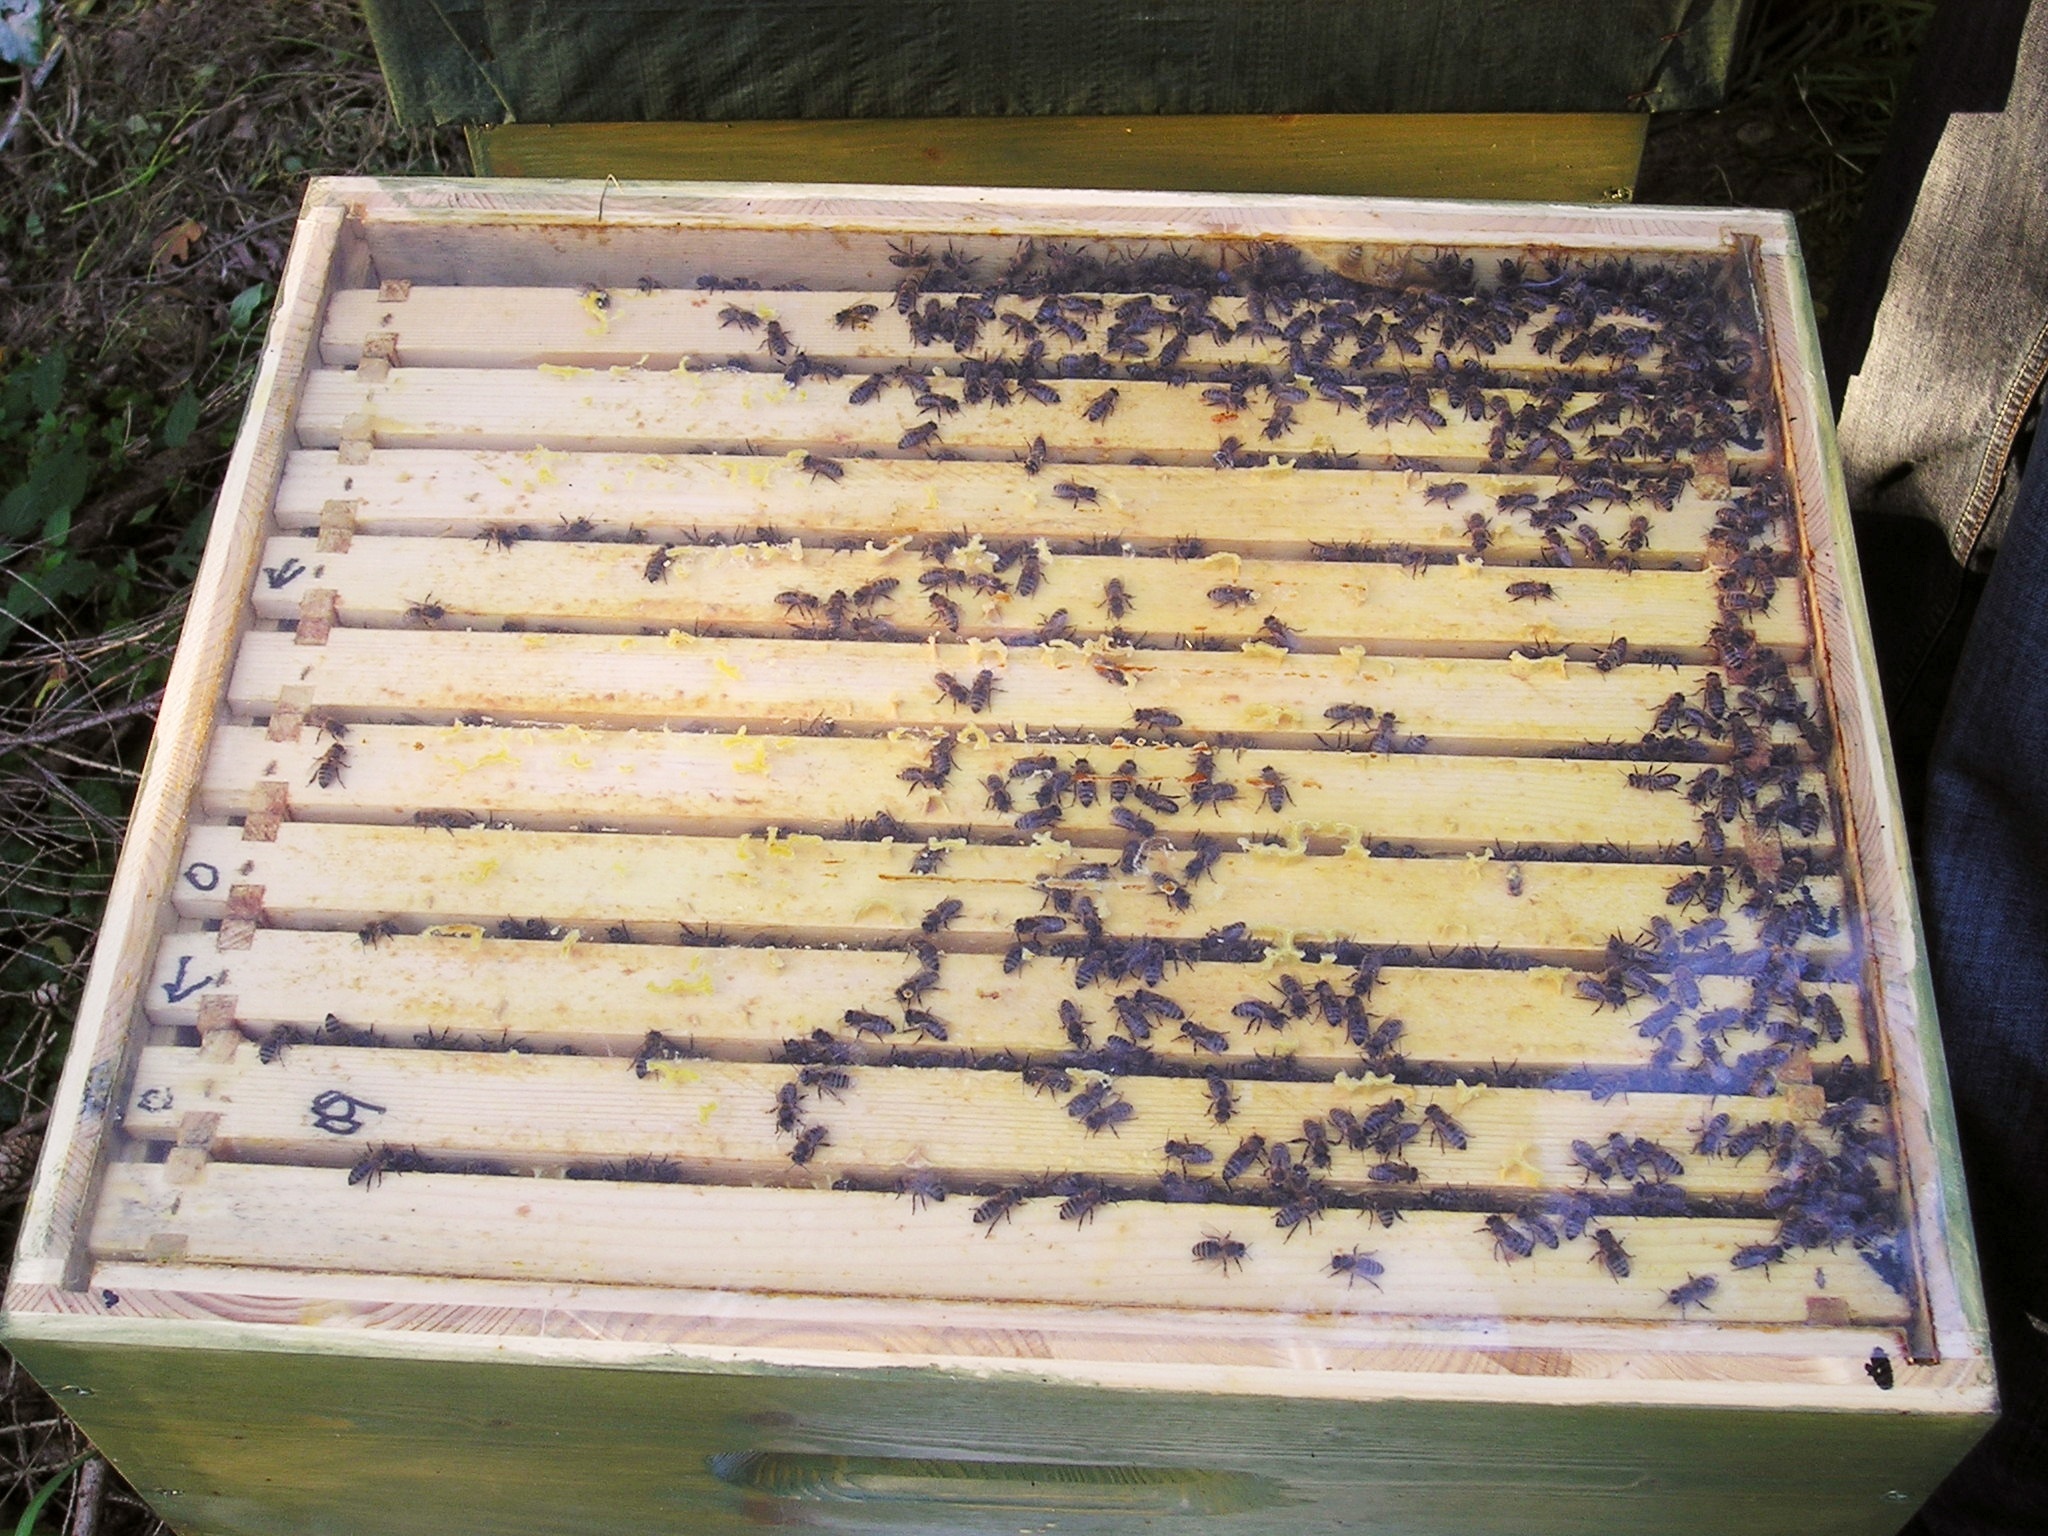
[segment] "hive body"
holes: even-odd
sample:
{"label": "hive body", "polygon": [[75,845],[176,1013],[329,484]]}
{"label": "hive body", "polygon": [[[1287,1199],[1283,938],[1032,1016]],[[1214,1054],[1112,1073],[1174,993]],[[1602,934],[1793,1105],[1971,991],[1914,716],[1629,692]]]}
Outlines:
{"label": "hive body", "polygon": [[8,1299],[10,1342],[181,1529],[583,1530],[797,1521],[845,1528],[1118,1530],[1201,1513],[1232,1529],[1459,1531],[1888,1531],[1981,1432],[1994,1401],[1926,982],[1796,252],[1778,217],[1268,199],[330,182],[314,187],[178,660]]}

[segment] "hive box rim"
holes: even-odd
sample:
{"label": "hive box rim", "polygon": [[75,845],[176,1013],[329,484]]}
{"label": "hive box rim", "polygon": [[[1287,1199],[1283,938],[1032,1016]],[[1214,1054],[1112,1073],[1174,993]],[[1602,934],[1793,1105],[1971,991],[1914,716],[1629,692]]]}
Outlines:
{"label": "hive box rim", "polygon": [[[963,234],[1011,236],[1056,231],[1110,238],[1274,238],[1701,252],[1746,248],[1772,271],[1768,291],[1782,312],[1767,316],[1788,407],[1788,456],[1799,463],[1807,516],[1823,520],[1841,577],[1835,628],[1854,650],[1869,655],[1868,625],[1818,362],[1793,221],[1785,212],[1318,197],[746,183],[616,183],[324,178],[310,185],[300,232],[317,223],[335,238],[376,227],[474,228],[551,226],[587,234],[670,228],[868,232],[931,227]],[[1893,1039],[1899,1062],[1926,1090],[1927,1123],[1902,1127],[1915,1162],[1947,1176],[1912,1205],[1915,1244],[1930,1269],[1941,1356],[1974,1382],[1958,1388],[1964,1412],[1987,1412],[1993,1403],[1988,1347],[1917,910],[1911,904],[1911,870],[1896,816],[1869,816],[1861,835],[1890,862],[1885,874],[1904,892],[1891,989],[1905,989],[1918,1027],[1909,1040]],[[26,1343],[72,1335],[75,1325],[48,1305],[44,1285],[61,1287],[91,1210],[61,1233],[53,1230],[56,1180],[76,1145],[88,1067],[111,1032],[127,1029],[134,997],[114,975],[123,958],[109,945],[98,954],[86,998],[104,1006],[82,1025],[59,1087],[51,1143],[24,1221],[21,1264],[9,1293],[5,1333]],[[91,1336],[110,1340],[132,1325],[156,1340],[236,1340],[236,1347],[285,1347],[283,1340],[324,1341],[346,1351],[373,1348],[368,1333],[189,1321],[118,1324],[99,1318]],[[309,255],[283,285],[250,409],[251,424],[278,410],[278,390],[295,393],[297,377],[279,379],[298,297],[324,298],[331,276]],[[1896,778],[1873,685],[1859,670],[1835,670],[1838,698],[1847,689],[1860,752],[1889,804],[1896,806]],[[226,563],[217,546],[236,536],[233,497],[267,499],[268,490],[248,483],[255,451],[245,428],[209,540],[208,571]],[[1872,1394],[1855,1403],[1890,1410],[1907,1398]],[[170,785],[170,799],[181,817],[191,786]],[[426,1347],[378,1337],[377,1350]],[[154,749],[146,779],[168,772]],[[578,258],[602,263],[602,242]],[[1624,1391],[1596,1400],[1638,1401]]]}

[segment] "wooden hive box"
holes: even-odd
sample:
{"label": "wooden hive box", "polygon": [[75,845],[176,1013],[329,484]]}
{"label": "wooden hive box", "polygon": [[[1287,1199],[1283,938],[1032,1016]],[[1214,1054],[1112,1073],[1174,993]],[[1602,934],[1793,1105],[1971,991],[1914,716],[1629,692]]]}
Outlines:
{"label": "wooden hive box", "polygon": [[1937,1037],[1792,225],[1778,214],[899,189],[329,181],[312,188],[173,674],[8,1294],[7,1342],[181,1531],[1128,1530],[1491,1532],[1889,1532],[1985,1429],[1995,1401]]}

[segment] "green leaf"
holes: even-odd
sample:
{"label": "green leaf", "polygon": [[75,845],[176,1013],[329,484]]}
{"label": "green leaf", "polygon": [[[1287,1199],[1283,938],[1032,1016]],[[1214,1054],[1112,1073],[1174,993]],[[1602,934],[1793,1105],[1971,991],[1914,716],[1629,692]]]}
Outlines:
{"label": "green leaf", "polygon": [[197,427],[200,416],[200,401],[189,385],[179,395],[170,408],[163,426],[162,435],[165,446],[174,449],[182,447]]}
{"label": "green leaf", "polygon": [[68,371],[68,356],[62,347],[51,350],[29,368],[29,385],[32,400],[37,410],[45,414],[55,411],[61,403],[63,387]]}
{"label": "green leaf", "polygon": [[61,520],[68,526],[69,515],[82,501],[89,482],[91,465],[85,451],[75,443],[66,445],[33,464],[27,480],[0,500],[0,538],[19,539],[40,526],[47,527]]}
{"label": "green leaf", "polygon": [[95,1453],[88,1450],[72,1460],[37,1490],[30,1500],[15,1528],[15,1536],[32,1536],[37,1522],[44,1508],[77,1468]]}
{"label": "green leaf", "polygon": [[270,290],[268,283],[258,283],[236,295],[229,305],[228,314],[231,326],[238,330],[245,330],[251,325],[258,311],[268,298]]}

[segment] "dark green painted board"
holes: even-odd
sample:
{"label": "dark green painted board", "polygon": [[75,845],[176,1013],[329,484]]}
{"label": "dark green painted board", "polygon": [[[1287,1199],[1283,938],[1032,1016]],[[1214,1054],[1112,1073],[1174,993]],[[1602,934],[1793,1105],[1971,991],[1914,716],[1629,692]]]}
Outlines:
{"label": "dark green painted board", "polygon": [[1749,0],[1602,0],[1597,4],[1534,6],[1511,0],[1181,0],[1031,0],[501,0],[366,0],[370,26],[395,104],[405,122],[576,122],[875,117],[1414,112],[1612,112],[1713,106],[1721,100]]}
{"label": "dark green painted board", "polygon": [[655,1532],[713,1536],[787,1523],[827,1530],[1002,1536],[1057,1520],[1059,1536],[1145,1531],[1428,1536],[1888,1536],[1988,1424],[1984,1417],[1314,1401],[1089,1390],[1012,1378],[973,1380],[922,1372],[713,1374],[669,1369],[413,1360],[129,1345],[93,1346],[15,1336],[17,1354],[185,1536],[636,1536]]}

